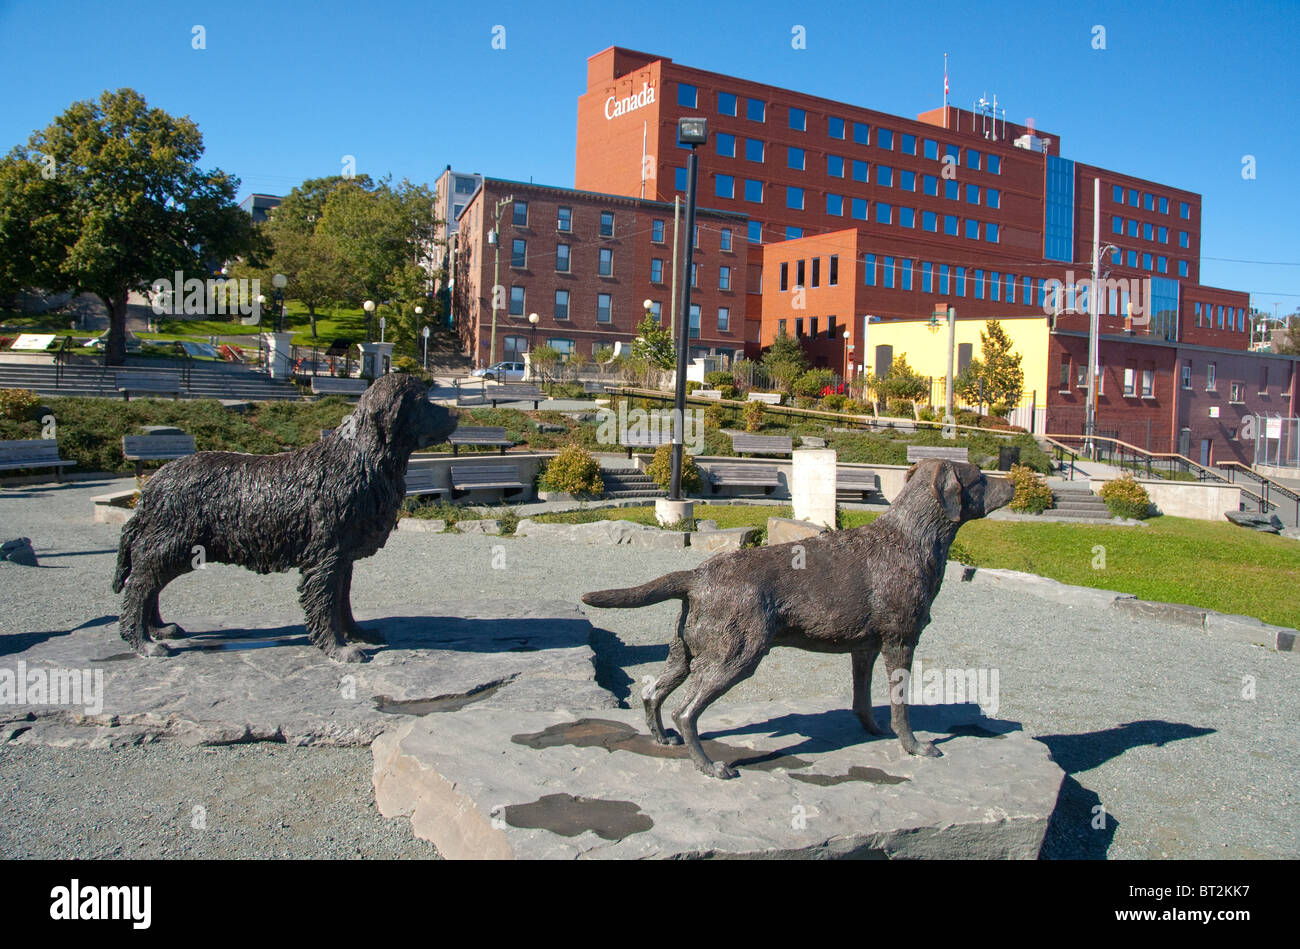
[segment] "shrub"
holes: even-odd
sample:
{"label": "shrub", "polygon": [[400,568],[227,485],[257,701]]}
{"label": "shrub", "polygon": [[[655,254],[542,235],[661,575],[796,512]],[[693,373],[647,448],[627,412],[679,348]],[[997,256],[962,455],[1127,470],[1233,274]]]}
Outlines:
{"label": "shrub", "polygon": [[543,389],[549,397],[560,399],[581,399],[587,397],[582,384],[573,382],[554,382],[545,385]]}
{"label": "shrub", "polygon": [[705,382],[710,386],[716,388],[721,388],[725,386],[736,387],[736,378],[732,372],[719,370],[710,372],[705,375]]}
{"label": "shrub", "polygon": [[[671,482],[671,467],[672,445],[666,444],[657,448],[651,463],[647,466],[646,473],[661,490],[669,490]],[[682,492],[693,492],[699,490],[702,483],[699,470],[691,456],[683,451],[681,484]]]}
{"label": "shrub", "polygon": [[837,412],[842,411],[848,399],[845,395],[832,393],[823,397],[821,401],[822,407],[828,411]]}
{"label": "shrub", "polygon": [[401,373],[415,373],[419,371],[420,365],[418,361],[412,357],[403,355],[394,358],[392,364],[394,371]]}
{"label": "shrub", "polygon": [[919,420],[924,421],[937,421],[938,417],[934,409],[928,406],[919,410],[918,415]]}
{"label": "shrub", "polygon": [[723,399],[732,400],[736,399],[738,395],[738,391],[736,385],[724,385],[726,384],[718,386],[718,389]]}
{"label": "shrub", "polygon": [[688,380],[686,383],[686,394],[690,394],[703,387],[700,382],[693,380]]}
{"label": "shrub", "polygon": [[870,407],[860,399],[849,398],[844,401],[841,409],[844,413],[859,415],[865,415],[870,413]]}
{"label": "shrub", "polygon": [[834,379],[834,373],[828,369],[811,369],[804,372],[793,382],[792,389],[793,394],[799,397],[815,399],[821,395],[823,391],[831,385]]}
{"label": "shrub", "polygon": [[0,418],[15,421],[23,421],[27,420],[31,412],[39,403],[39,396],[34,391],[18,388],[0,388]]}
{"label": "shrub", "polygon": [[1052,507],[1054,502],[1051,490],[1042,477],[1032,468],[1018,464],[1011,467],[1010,476],[1015,488],[1014,496],[1009,505],[1010,509],[1016,512],[1038,514]]}
{"label": "shrub", "polygon": [[914,403],[906,399],[890,399],[887,403],[887,414],[891,416],[902,418],[914,418]]}
{"label": "shrub", "polygon": [[599,495],[604,492],[604,484],[600,474],[599,464],[589,451],[577,444],[569,444],[560,450],[556,457],[548,463],[539,483],[543,490],[569,493],[576,496]]}
{"label": "shrub", "polygon": [[705,427],[715,429],[721,428],[724,419],[721,405],[712,404],[705,407],[703,411],[703,415]]}
{"label": "shrub", "polygon": [[762,428],[764,412],[763,402],[755,401],[747,402],[745,409],[745,428],[746,432],[753,433],[759,432]]}
{"label": "shrub", "polygon": [[1098,492],[1114,516],[1136,519],[1144,519],[1150,516],[1151,510],[1150,498],[1145,488],[1134,479],[1131,474],[1126,474],[1122,477],[1105,483]]}

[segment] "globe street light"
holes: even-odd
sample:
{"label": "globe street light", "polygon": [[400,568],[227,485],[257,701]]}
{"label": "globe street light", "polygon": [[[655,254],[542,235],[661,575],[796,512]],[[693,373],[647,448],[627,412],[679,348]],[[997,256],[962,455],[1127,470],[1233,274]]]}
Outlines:
{"label": "globe street light", "polygon": [[285,295],[284,291],[288,281],[286,276],[281,273],[277,273],[272,278],[272,284],[276,291],[275,296],[279,311],[278,315],[277,332],[284,332],[285,301]]}
{"label": "globe street light", "polygon": [[366,342],[370,342],[371,334],[371,317],[375,310],[375,303],[371,300],[365,300],[362,305],[363,310],[365,314],[365,330]]}

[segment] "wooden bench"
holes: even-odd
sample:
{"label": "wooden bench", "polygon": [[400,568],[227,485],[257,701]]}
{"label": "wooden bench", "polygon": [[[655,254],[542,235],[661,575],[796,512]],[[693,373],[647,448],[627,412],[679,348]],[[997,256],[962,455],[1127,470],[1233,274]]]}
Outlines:
{"label": "wooden bench", "polygon": [[909,445],[907,450],[907,462],[914,463],[926,459],[937,458],[950,461],[968,462],[968,447],[952,447]]}
{"label": "wooden bench", "polygon": [[311,390],[314,395],[331,395],[360,396],[368,389],[369,384],[366,380],[347,377],[321,376],[312,376],[311,381]]}
{"label": "wooden bench", "polygon": [[448,442],[452,447],[453,456],[457,455],[460,446],[490,447],[499,448],[501,454],[505,453],[506,449],[513,446],[514,442],[508,438],[504,427],[476,427],[460,426],[448,437]]}
{"label": "wooden bench", "polygon": [[741,465],[723,465],[711,465],[708,471],[708,478],[713,493],[717,493],[720,487],[735,487],[762,488],[764,494],[770,494],[773,489],[780,486],[779,471],[775,466]]}
{"label": "wooden bench", "polygon": [[123,394],[125,401],[129,401],[132,392],[140,394],[170,394],[176,400],[182,391],[179,376],[167,373],[129,372],[120,372],[115,374],[115,385],[118,392]]}
{"label": "wooden bench", "polygon": [[143,475],[143,461],[168,461],[195,454],[196,449],[194,436],[179,434],[127,436],[122,437],[123,454],[126,461],[135,461],[137,479]]}
{"label": "wooden bench", "polygon": [[534,410],[538,409],[539,403],[548,397],[536,386],[524,384],[502,384],[489,388],[485,388],[485,396],[495,409],[499,402],[532,401]]}
{"label": "wooden bench", "polygon": [[791,436],[767,436],[747,434],[734,434],[732,438],[733,449],[737,454],[764,455],[790,455],[793,450]]}
{"label": "wooden bench", "polygon": [[605,383],[588,381],[583,384],[584,393],[591,394],[606,394],[607,390]]}
{"label": "wooden bench", "polygon": [[663,445],[672,443],[672,435],[671,430],[666,431],[662,429],[657,430],[638,428],[625,431],[622,443],[626,449],[627,457],[631,458],[634,448],[654,450]]}
{"label": "wooden bench", "polygon": [[864,502],[869,494],[879,492],[879,478],[875,473],[863,469],[849,468],[837,468],[836,475],[836,493],[859,493]]}
{"label": "wooden bench", "polygon": [[447,489],[435,485],[434,468],[427,466],[423,467],[408,467],[405,479],[405,496],[409,497],[418,496],[430,496],[439,497],[446,493]]}
{"label": "wooden bench", "polygon": [[501,489],[504,496],[509,496],[520,491],[528,489],[529,485],[520,480],[518,465],[475,465],[471,466],[451,466],[452,499],[457,499],[472,490],[485,489]]}
{"label": "wooden bench", "polygon": [[33,440],[18,440],[0,441],[0,470],[11,470],[33,468],[51,468],[55,470],[56,481],[62,481],[61,467],[75,465],[75,461],[64,460],[59,457],[57,440],[53,439],[35,439]]}
{"label": "wooden bench", "polygon": [[461,384],[458,380],[456,383],[456,406],[465,406],[484,405],[488,404],[485,384],[480,383],[478,391],[468,390],[462,390]]}
{"label": "wooden bench", "polygon": [[774,405],[779,405],[783,396],[779,393],[771,393],[750,391],[746,394],[747,401],[756,401]]}

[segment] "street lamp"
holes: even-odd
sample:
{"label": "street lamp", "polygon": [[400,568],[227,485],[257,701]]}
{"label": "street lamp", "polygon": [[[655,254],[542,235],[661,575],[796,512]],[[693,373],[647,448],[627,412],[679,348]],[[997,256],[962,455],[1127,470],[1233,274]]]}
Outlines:
{"label": "street lamp", "polygon": [[851,335],[850,331],[846,328],[842,333],[842,337],[845,343],[845,349],[844,356],[845,368],[843,376],[843,381],[847,393],[849,380],[852,374],[852,354],[854,347],[850,341]]}
{"label": "street lamp", "polygon": [[375,303],[371,300],[367,300],[363,302],[362,307],[365,314],[365,331],[366,341],[370,343],[371,333],[371,319],[375,309]]}
{"label": "street lamp", "polygon": [[272,284],[275,289],[275,297],[278,309],[277,332],[284,332],[285,303],[285,290],[288,281],[286,276],[280,272],[272,276]]}
{"label": "street lamp", "polygon": [[[427,350],[428,328],[424,326],[424,367],[427,372]],[[420,319],[423,313],[423,306],[417,305],[414,309],[417,326],[420,322]]]}
{"label": "street lamp", "polygon": [[674,410],[675,421],[671,453],[671,477],[669,501],[681,502],[681,478],[682,474],[687,355],[689,340],[691,285],[696,214],[698,158],[696,148],[707,143],[707,120],[702,117],[689,117],[678,120],[678,143],[690,147],[687,171],[685,265],[682,285],[676,368]]}
{"label": "street lamp", "polygon": [[532,369],[531,355],[535,347],[535,338],[536,328],[540,319],[539,314],[535,312],[531,312],[527,318],[531,328],[529,348],[530,359],[529,360],[529,374],[531,377]]}

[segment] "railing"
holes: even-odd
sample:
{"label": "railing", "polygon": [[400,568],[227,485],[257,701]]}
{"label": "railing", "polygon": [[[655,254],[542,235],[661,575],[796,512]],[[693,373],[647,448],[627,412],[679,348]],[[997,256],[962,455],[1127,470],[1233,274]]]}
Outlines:
{"label": "railing", "polygon": [[62,383],[65,367],[70,357],[70,350],[73,337],[65,334],[61,339],[59,344],[56,348],[53,358],[55,367],[55,388],[59,388]]}
{"label": "railing", "polygon": [[[1039,436],[1039,440],[1047,442],[1052,449],[1052,455],[1059,464],[1062,471],[1067,472],[1068,480],[1073,481],[1078,470],[1076,464],[1080,456],[1075,450],[1049,436]],[[1067,455],[1069,456],[1068,469],[1066,459]]]}
{"label": "railing", "polygon": [[1234,460],[1221,462],[1219,466],[1228,471],[1230,482],[1235,482],[1235,477],[1238,473],[1259,483],[1261,503],[1258,511],[1262,514],[1279,507],[1279,503],[1271,498],[1270,495],[1279,495],[1292,501],[1295,505],[1296,520],[1300,525],[1300,495],[1286,486],[1257,472],[1250,467]]}

